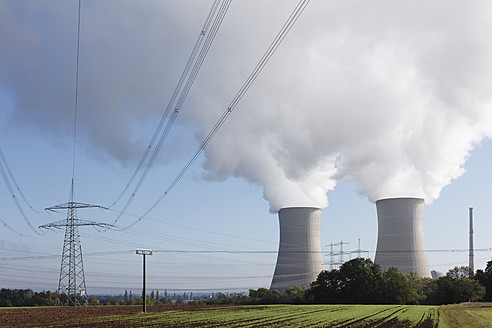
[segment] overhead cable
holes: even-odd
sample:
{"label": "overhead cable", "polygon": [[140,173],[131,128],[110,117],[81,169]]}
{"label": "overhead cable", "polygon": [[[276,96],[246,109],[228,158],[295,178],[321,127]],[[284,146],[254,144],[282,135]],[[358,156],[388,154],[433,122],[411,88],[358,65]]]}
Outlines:
{"label": "overhead cable", "polygon": [[[169,225],[180,228],[197,231],[226,237],[238,239],[264,243],[271,244],[276,244],[275,242],[242,236],[219,232],[190,226],[176,223],[174,222],[156,219],[156,218],[147,217],[144,219],[164,224]],[[132,217],[139,218],[140,216],[132,213],[126,212],[125,214]],[[155,232],[144,231],[146,232],[143,232],[147,235]],[[118,213],[122,213],[121,212],[111,209],[108,210]],[[134,231],[133,229],[128,231]]]}
{"label": "overhead cable", "polygon": [[6,170],[4,168],[4,164],[2,163],[6,163],[4,156],[2,154],[0,162],[0,175],[2,175],[2,177],[8,190],[8,191],[12,198],[19,212],[23,218],[24,220],[32,231],[39,235],[41,235],[41,233],[36,229],[33,226],[23,210],[21,206],[9,180],[8,177]]}
{"label": "overhead cable", "polygon": [[34,212],[38,214],[39,214],[39,210],[38,212],[30,203],[24,195],[22,191],[17,183],[4,155],[4,154],[0,148],[0,162],[3,162],[3,166],[15,187],[15,188],[27,206]]}
{"label": "overhead cable", "polygon": [[297,5],[286,22],[254,69],[222,115],[199,146],[183,168],[157,200],[153,204],[149,209],[136,220],[122,229],[127,229],[133,226],[139,222],[149,214],[168,194],[175,186],[194,163],[224,123],[256,79],[291,29],[308,4],[310,0],[301,0]]}
{"label": "overhead cable", "polygon": [[1,218],[0,219],[0,223],[6,228],[15,234],[16,234],[23,237],[27,237],[30,235],[26,235],[21,233],[14,229],[9,225]]}
{"label": "overhead cable", "polygon": [[[213,4],[197,40],[183,72],[156,130],[144,154],[132,176],[122,192],[118,197],[109,207],[110,208],[117,203],[128,189],[139,172],[142,168],[160,133],[160,135],[156,146],[153,150],[148,161],[143,170],[131,194],[120,213],[113,223],[114,224],[118,221],[127,209],[142,185],[157,157],[171,129],[174,124],[184,102],[206,57],[220,27],[232,0],[216,0]],[[167,123],[163,130],[162,128],[167,118]],[[169,112],[174,109],[169,118]],[[220,9],[218,7],[221,2]]]}
{"label": "overhead cable", "polygon": [[76,150],[77,121],[78,101],[78,96],[79,74],[79,63],[80,41],[80,26],[81,0],[78,0],[78,16],[77,33],[76,56],[76,67],[75,86],[74,109],[74,123],[73,146],[72,170],[72,182],[75,177]]}

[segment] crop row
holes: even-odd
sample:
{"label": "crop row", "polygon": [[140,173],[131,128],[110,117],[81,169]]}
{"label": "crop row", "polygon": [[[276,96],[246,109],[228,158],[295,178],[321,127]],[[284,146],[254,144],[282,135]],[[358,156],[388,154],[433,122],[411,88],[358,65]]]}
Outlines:
{"label": "crop row", "polygon": [[428,306],[367,305],[271,305],[267,306],[207,307],[191,310],[184,308],[162,312],[131,315],[97,317],[77,320],[70,322],[60,322],[51,327],[59,327],[72,325],[101,327],[107,325],[114,327],[120,326],[131,327],[231,327],[336,327],[340,328],[353,327],[361,328],[376,327],[420,327],[431,328],[437,326],[438,314],[438,307]]}

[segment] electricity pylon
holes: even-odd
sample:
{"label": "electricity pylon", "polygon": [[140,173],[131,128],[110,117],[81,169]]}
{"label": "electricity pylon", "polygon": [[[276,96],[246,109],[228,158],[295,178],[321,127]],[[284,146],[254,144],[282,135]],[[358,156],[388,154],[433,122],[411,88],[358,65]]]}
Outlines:
{"label": "electricity pylon", "polygon": [[[338,243],[330,243],[330,245],[326,245],[326,246],[330,246],[330,270],[333,270],[334,267],[339,268],[344,262],[344,256],[345,254],[349,254],[349,252],[347,252],[343,251],[343,245],[346,245],[350,243],[345,242],[344,243],[343,240]],[[340,246],[340,250],[338,253],[334,253],[333,248],[333,246]],[[334,257],[338,255],[339,257],[339,261],[337,262],[334,261]]]}
{"label": "electricity pylon", "polygon": [[357,258],[362,258],[362,253],[367,253],[367,257],[369,257],[369,251],[365,250],[362,250],[360,247],[360,237],[358,240],[358,249],[355,250],[350,252],[350,254],[357,254]]}
{"label": "electricity pylon", "polygon": [[67,209],[67,219],[58,221],[40,226],[40,228],[49,229],[61,229],[65,226],[65,235],[63,247],[61,265],[58,288],[57,305],[68,306],[78,306],[82,305],[79,299],[82,298],[86,304],[88,297],[86,290],[82,251],[79,230],[79,226],[96,226],[104,228],[109,228],[114,226],[107,224],[84,220],[79,220],[77,216],[77,209],[84,208],[99,208],[106,209],[102,206],[75,202],[74,197],[74,180],[72,179],[70,198],[69,202],[51,207],[45,209],[54,212],[58,210]]}

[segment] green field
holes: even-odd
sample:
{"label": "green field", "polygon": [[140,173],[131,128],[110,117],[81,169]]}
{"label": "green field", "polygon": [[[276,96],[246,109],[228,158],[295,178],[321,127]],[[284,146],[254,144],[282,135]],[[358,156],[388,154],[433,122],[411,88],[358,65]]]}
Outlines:
{"label": "green field", "polygon": [[[416,327],[426,322],[426,327],[434,327],[437,320],[438,307],[410,306],[395,306],[373,305],[364,306],[317,305],[294,306],[290,305],[278,305],[276,306],[225,308],[209,309],[193,313],[185,312],[163,313],[155,315],[154,322],[184,327],[188,326],[193,327],[305,327]],[[145,321],[151,324],[150,318]]]}
{"label": "green field", "polygon": [[141,306],[94,306],[72,307],[12,307],[0,308],[0,327],[113,327],[235,327],[338,327],[342,328],[355,327],[359,328],[380,327],[461,328],[492,327],[492,303],[463,303],[458,305],[431,306],[367,305],[254,305],[242,306],[218,305],[148,306],[148,313],[141,313]]}
{"label": "green field", "polygon": [[471,327],[469,328],[478,327],[492,327],[492,304],[488,303],[464,303],[457,305],[449,305],[441,306],[439,310],[439,328],[452,328]]}
{"label": "green field", "polygon": [[204,307],[185,306],[175,310],[170,309],[162,312],[128,315],[121,315],[86,318],[80,318],[75,321],[54,323],[51,327],[81,326],[86,327],[208,327],[344,327],[422,327],[430,328],[437,327],[439,306],[409,306],[387,305],[270,305],[268,306],[226,306]]}

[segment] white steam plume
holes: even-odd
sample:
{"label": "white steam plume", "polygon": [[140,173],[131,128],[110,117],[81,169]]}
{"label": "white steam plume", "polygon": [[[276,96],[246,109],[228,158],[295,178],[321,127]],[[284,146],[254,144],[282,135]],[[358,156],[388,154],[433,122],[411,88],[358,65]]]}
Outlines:
{"label": "white steam plume", "polygon": [[359,192],[373,201],[388,197],[422,197],[429,203],[438,198],[442,188],[464,173],[463,166],[472,149],[492,132],[492,3],[485,1],[418,1],[406,2],[389,0],[372,2],[351,1],[317,2],[312,4],[272,64],[269,71],[259,80],[261,87],[243,103],[222,133],[207,150],[206,168],[220,180],[232,176],[241,176],[264,187],[264,195],[274,212],[284,206],[327,206],[326,192],[334,187],[336,180],[355,181]]}
{"label": "white steam plume", "polygon": [[[463,166],[473,148],[492,133],[492,2],[488,0],[428,0],[408,1],[380,0],[370,1],[337,0],[333,1],[312,1],[260,76],[206,150],[207,178],[222,180],[232,176],[242,177],[261,186],[273,212],[284,206],[327,206],[327,191],[332,190],[337,181],[354,181],[360,192],[372,201],[386,197],[415,196],[425,198],[428,203],[437,198],[442,188],[464,173]],[[79,99],[80,139],[88,149],[96,149],[97,158],[114,158],[122,162],[137,163],[185,63],[211,2],[194,1],[192,11],[188,2],[156,1],[139,2],[123,0],[116,5],[100,2],[82,1]],[[46,0],[42,5],[32,1],[3,0],[0,5],[0,93],[12,107],[6,114],[7,126],[30,124],[47,136],[71,138],[72,132],[76,1]],[[291,0],[251,1],[233,2],[177,124],[198,126],[197,139],[202,140],[249,74],[298,1]],[[174,152],[167,159],[188,156],[176,146],[170,144],[163,147]],[[181,133],[191,130],[185,126]]]}

